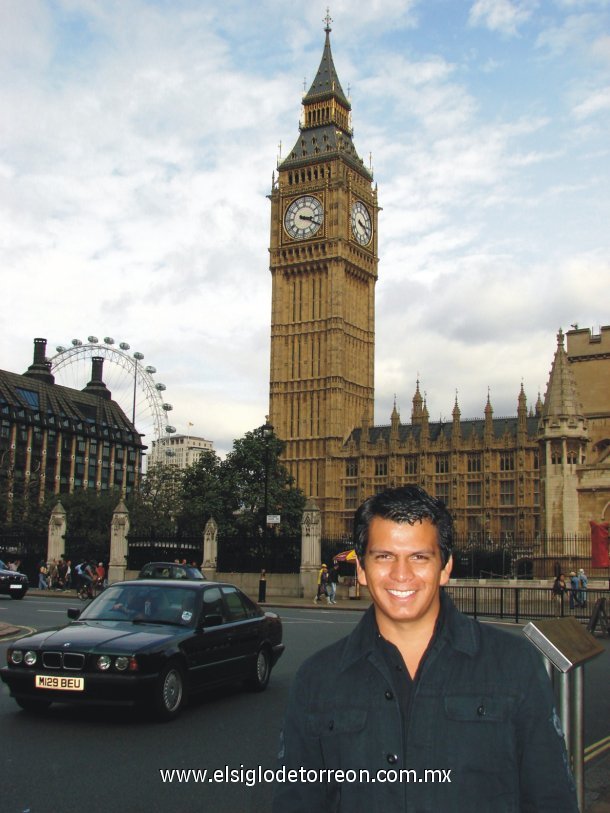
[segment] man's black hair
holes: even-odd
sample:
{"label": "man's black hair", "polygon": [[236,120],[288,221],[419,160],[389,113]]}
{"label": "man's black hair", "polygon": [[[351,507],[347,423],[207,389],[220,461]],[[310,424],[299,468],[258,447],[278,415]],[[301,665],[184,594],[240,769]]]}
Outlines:
{"label": "man's black hair", "polygon": [[368,498],[355,513],[353,538],[354,548],[361,565],[364,566],[364,558],[368,542],[368,534],[370,523],[375,516],[398,523],[407,523],[411,525],[428,518],[436,526],[438,533],[438,541],[443,566],[445,566],[452,553],[453,543],[453,521],[450,513],[442,501],[432,497],[421,487],[414,485],[409,485],[397,488],[390,488]]}

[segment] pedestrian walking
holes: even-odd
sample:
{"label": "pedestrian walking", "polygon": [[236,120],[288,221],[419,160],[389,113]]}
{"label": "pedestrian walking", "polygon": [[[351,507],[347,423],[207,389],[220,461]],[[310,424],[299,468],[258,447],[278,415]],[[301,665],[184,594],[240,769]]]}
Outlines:
{"label": "pedestrian walking", "polygon": [[554,615],[559,618],[562,614],[563,598],[567,590],[565,579],[565,575],[562,573],[556,577],[552,587],[552,599],[554,603]]}
{"label": "pedestrian walking", "polygon": [[339,567],[338,563],[334,563],[333,567],[330,572],[329,577],[329,603],[335,605],[336,603],[336,597],[337,587],[339,580]]}
{"label": "pedestrian walking", "polygon": [[44,560],[40,562],[39,569],[39,573],[38,588],[42,590],[48,589],[48,570],[46,562]]}
{"label": "pedestrian walking", "polygon": [[317,603],[322,597],[326,597],[328,603],[330,604],[330,599],[328,593],[328,582],[329,578],[328,569],[326,564],[322,564],[318,574],[317,588],[317,592],[314,598],[314,603]]}
{"label": "pedestrian walking", "polygon": [[582,608],[586,606],[587,597],[588,579],[585,573],[584,569],[580,568],[578,572],[579,591],[578,594],[579,603]]}
{"label": "pedestrian walking", "polygon": [[579,591],[579,583],[578,578],[576,572],[572,571],[570,573],[569,607],[572,611],[575,607],[580,606],[579,601],[578,595]]}

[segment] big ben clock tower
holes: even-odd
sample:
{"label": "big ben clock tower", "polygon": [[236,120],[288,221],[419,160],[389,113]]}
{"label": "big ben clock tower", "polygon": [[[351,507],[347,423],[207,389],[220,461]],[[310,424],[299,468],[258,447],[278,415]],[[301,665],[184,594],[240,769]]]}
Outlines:
{"label": "big ben clock tower", "polygon": [[325,45],[319,69],[309,90],[304,96],[299,138],[291,152],[279,165],[271,194],[270,268],[272,276],[272,308],[270,390],[270,419],[278,436],[285,442],[284,462],[304,493],[315,500],[322,513],[324,534],[344,529],[338,518],[342,502],[340,461],[333,456],[354,427],[364,422],[373,423],[374,395],[374,295],[377,273],[377,193],[372,184],[372,174],[359,158],[352,140],[351,107],[337,76],[330,47],[330,19],[327,15]]}

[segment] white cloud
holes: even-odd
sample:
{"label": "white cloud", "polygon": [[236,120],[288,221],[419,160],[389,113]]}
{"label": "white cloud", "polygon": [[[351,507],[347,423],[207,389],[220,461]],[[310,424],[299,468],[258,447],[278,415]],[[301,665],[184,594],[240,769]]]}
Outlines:
{"label": "white cloud", "polygon": [[[0,3],[0,108],[11,113],[0,117],[0,266],[11,283],[3,288],[6,319],[0,329],[0,367],[21,372],[30,364],[32,337],[47,336],[50,346],[93,333],[129,342],[157,367],[179,432],[191,421],[222,450],[247,429],[263,423],[268,406],[270,292],[268,195],[280,140],[285,154],[297,138],[302,76],[312,78],[322,54],[324,9],[296,9],[272,0],[255,5],[231,0],[220,8],[209,0],[180,0],[170,3],[65,0],[52,4]],[[559,326],[608,322],[602,281],[608,279],[608,171],[606,130],[604,7],[598,4],[592,17],[551,9],[543,17],[535,3],[474,3],[469,24],[456,12],[439,23],[433,4],[398,0],[342,2],[333,10],[333,54],[344,89],[352,85],[356,144],[366,162],[372,150],[380,202],[380,274],[377,292],[377,419],[388,420],[396,391],[406,420],[418,371],[433,415],[450,415],[457,387],[464,417],[481,416],[489,384],[496,414],[514,413],[522,376],[531,405],[546,382]],[[587,36],[594,44],[592,57],[581,47]],[[521,36],[497,38],[495,32]]]}
{"label": "white cloud", "polygon": [[594,90],[578,104],[574,108],[573,112],[577,119],[581,119],[588,118],[602,112],[610,110],[610,84],[608,86]]}
{"label": "white cloud", "polygon": [[530,18],[532,11],[532,2],[514,2],[510,0],[475,0],[470,10],[469,17],[469,23],[473,26],[481,25],[492,31],[496,31],[503,34],[512,35],[516,34],[519,26]]}

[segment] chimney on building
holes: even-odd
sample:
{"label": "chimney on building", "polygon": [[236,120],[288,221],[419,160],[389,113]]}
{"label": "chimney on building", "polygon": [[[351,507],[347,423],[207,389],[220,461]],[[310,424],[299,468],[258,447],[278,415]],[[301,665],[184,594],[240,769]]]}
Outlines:
{"label": "chimney on building", "polygon": [[92,357],[92,375],[91,380],[82,391],[107,400],[111,400],[111,393],[103,381],[103,369],[104,357]]}
{"label": "chimney on building", "polygon": [[51,362],[46,359],[46,348],[47,340],[43,338],[34,338],[34,351],[33,362],[24,375],[35,379],[47,384],[54,384],[54,377],[51,372]]}

